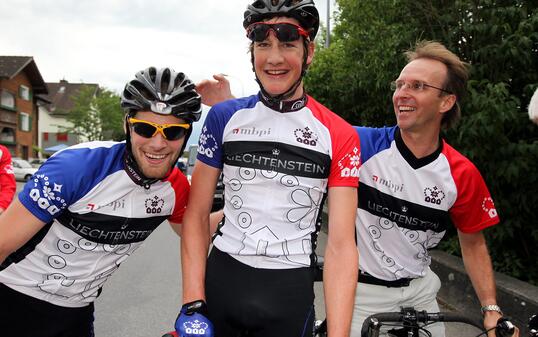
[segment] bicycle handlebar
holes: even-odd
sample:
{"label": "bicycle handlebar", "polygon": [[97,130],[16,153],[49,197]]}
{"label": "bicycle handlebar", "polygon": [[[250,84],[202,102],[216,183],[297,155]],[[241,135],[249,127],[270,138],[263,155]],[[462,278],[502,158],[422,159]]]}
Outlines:
{"label": "bicycle handlebar", "polygon": [[[485,331],[481,323],[466,316],[457,313],[447,312],[429,313],[425,311],[417,311],[412,308],[402,308],[402,311],[398,312],[377,313],[367,317],[363,323],[361,330],[361,337],[375,337],[379,335],[380,326],[384,323],[399,323],[403,327],[416,328],[420,327],[419,323],[428,324],[426,323],[445,322],[457,322],[471,325],[483,331]],[[510,336],[513,332],[513,325],[504,323],[505,322],[510,322],[505,320],[497,325],[497,331],[506,336]]]}

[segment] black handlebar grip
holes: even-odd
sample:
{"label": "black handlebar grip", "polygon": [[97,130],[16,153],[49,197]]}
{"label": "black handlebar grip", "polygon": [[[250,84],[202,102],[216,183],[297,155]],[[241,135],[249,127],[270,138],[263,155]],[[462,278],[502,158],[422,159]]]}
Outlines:
{"label": "black handlebar grip", "polygon": [[370,316],[365,319],[362,325],[361,332],[361,337],[368,337],[369,328],[374,326],[378,323],[383,322],[398,322],[402,321],[402,312],[391,312],[389,313],[382,313],[374,314]]}
{"label": "black handlebar grip", "polygon": [[495,332],[497,337],[510,337],[514,334],[515,328],[515,327],[512,322],[508,319],[504,317],[502,317],[497,321],[497,325],[495,328]]}

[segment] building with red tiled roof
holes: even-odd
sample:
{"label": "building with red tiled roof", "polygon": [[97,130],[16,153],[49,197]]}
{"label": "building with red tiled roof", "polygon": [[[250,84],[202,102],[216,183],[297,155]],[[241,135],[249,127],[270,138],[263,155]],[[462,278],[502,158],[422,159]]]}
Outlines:
{"label": "building with red tiled roof", "polygon": [[13,156],[27,159],[33,157],[37,157],[37,152],[35,148],[38,142],[38,102],[43,102],[39,95],[46,95],[48,92],[47,87],[32,56],[0,56],[0,144],[5,145],[9,149]]}

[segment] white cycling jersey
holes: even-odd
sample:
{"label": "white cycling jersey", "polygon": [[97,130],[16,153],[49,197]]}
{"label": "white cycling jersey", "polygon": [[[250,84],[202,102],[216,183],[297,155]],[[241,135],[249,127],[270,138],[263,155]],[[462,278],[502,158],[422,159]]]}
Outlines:
{"label": "white cycling jersey", "polygon": [[214,241],[215,247],[248,265],[254,267],[274,269],[284,269],[308,266],[312,263],[312,254],[319,228],[316,224],[321,202],[328,187],[343,186],[357,187],[360,156],[358,138],[352,127],[341,118],[308,96],[294,102],[290,102],[280,111],[270,108],[259,94],[245,98],[232,100],[214,106],[209,113],[204,125],[200,139],[198,159],[209,165],[223,170],[223,180],[225,187],[225,221]]}
{"label": "white cycling jersey", "polygon": [[424,277],[431,261],[428,249],[435,247],[443,237],[448,227],[454,225],[461,231],[467,233],[476,232],[500,222],[490,194],[478,170],[472,163],[443,140],[439,149],[428,157],[416,159],[400,137],[398,127],[384,128],[356,127],[360,139],[363,160],[360,172],[359,199],[356,224],[358,247],[360,255],[359,264],[360,270],[384,280]]}
{"label": "white cycling jersey", "polygon": [[7,257],[0,267],[0,283],[27,295],[64,307],[80,307],[88,305],[97,297],[103,284],[125,259],[130,256],[157,227],[168,218],[172,222],[181,223],[189,191],[187,178],[175,167],[168,177],[150,185],[148,189],[135,183],[125,169],[125,143],[109,142],[93,142],[78,145],[59,152],[47,160],[19,194],[19,200],[33,215],[47,224],[21,248]]}

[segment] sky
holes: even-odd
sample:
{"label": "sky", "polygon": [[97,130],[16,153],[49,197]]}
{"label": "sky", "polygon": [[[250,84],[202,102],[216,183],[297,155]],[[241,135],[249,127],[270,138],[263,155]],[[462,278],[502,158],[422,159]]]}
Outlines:
{"label": "sky", "polygon": [[[195,82],[211,77],[215,73],[227,73],[235,97],[255,94],[258,90],[253,74],[248,53],[248,43],[242,26],[243,12],[252,0],[36,0],[0,0],[0,55],[15,56],[32,56],[45,82],[58,82],[63,79],[73,83],[95,83],[119,93],[136,72],[150,66],[171,68],[183,72]],[[316,0],[322,21],[326,22],[327,3],[330,2],[331,13],[335,7],[334,0]],[[189,143],[194,143],[194,132]],[[194,130],[199,130],[201,125],[196,125]]]}

